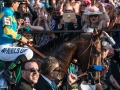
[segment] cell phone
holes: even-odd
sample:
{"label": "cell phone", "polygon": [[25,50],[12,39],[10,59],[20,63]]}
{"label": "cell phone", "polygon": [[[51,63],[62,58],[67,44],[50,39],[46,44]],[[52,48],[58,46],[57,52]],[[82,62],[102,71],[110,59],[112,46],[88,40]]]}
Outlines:
{"label": "cell phone", "polygon": [[71,19],[75,19],[76,17],[75,13],[64,13],[63,16],[64,22],[70,22]]}
{"label": "cell phone", "polygon": [[109,0],[105,0],[105,3],[109,3]]}
{"label": "cell phone", "polygon": [[27,16],[25,19],[26,22],[30,22],[30,20]]}

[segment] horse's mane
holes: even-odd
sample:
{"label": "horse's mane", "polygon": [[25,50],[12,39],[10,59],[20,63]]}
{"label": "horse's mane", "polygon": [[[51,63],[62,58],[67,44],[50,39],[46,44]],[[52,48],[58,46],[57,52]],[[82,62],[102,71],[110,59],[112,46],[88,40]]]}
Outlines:
{"label": "horse's mane", "polygon": [[50,41],[46,44],[38,49],[42,52],[50,50],[57,48],[57,47],[65,42],[69,42],[74,39],[77,38],[79,38],[81,33],[77,33],[79,32],[75,33],[72,33],[66,34],[63,36],[57,37],[59,38],[54,38],[54,39]]}

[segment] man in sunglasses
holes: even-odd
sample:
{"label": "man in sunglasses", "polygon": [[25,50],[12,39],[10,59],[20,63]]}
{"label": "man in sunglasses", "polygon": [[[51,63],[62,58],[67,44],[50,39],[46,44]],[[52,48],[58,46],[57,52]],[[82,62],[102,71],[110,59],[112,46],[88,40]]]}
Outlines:
{"label": "man in sunglasses", "polygon": [[53,57],[47,57],[49,58],[44,58],[41,63],[41,74],[37,84],[35,85],[35,89],[38,90],[71,90],[72,88],[71,89],[71,84],[75,82],[77,80],[77,76],[73,74],[69,74],[67,79],[61,86],[57,88],[57,87],[54,81],[55,81],[55,80],[60,78],[60,76],[62,69],[61,71],[59,65],[58,60]]}
{"label": "man in sunglasses", "polygon": [[22,70],[21,74],[22,72],[22,77],[18,84],[12,89],[15,90],[34,90],[34,84],[37,83],[39,76],[39,66],[37,62],[33,59],[30,60],[23,63],[21,68]]}

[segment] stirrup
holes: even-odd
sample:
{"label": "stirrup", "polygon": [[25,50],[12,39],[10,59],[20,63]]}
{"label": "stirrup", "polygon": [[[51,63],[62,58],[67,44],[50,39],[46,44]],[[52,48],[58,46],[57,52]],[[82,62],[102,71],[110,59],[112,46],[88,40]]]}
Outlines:
{"label": "stirrup", "polygon": [[10,84],[16,84],[16,80],[15,73],[13,72],[8,71],[4,71],[1,75],[3,76],[1,77],[4,77],[6,81]]}

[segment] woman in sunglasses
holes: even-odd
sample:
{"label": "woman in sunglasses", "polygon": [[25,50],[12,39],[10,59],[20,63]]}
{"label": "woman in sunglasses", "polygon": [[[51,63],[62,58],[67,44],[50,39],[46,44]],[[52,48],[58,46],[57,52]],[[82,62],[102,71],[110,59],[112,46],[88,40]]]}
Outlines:
{"label": "woman in sunglasses", "polygon": [[84,19],[86,23],[83,27],[84,32],[93,32],[94,28],[97,28],[99,30],[103,28],[107,28],[109,24],[110,20],[110,19],[107,13],[106,12],[104,7],[102,3],[100,4],[99,4],[102,9],[102,12],[100,12],[98,8],[95,6],[87,7],[85,10],[83,15],[83,19]]}

